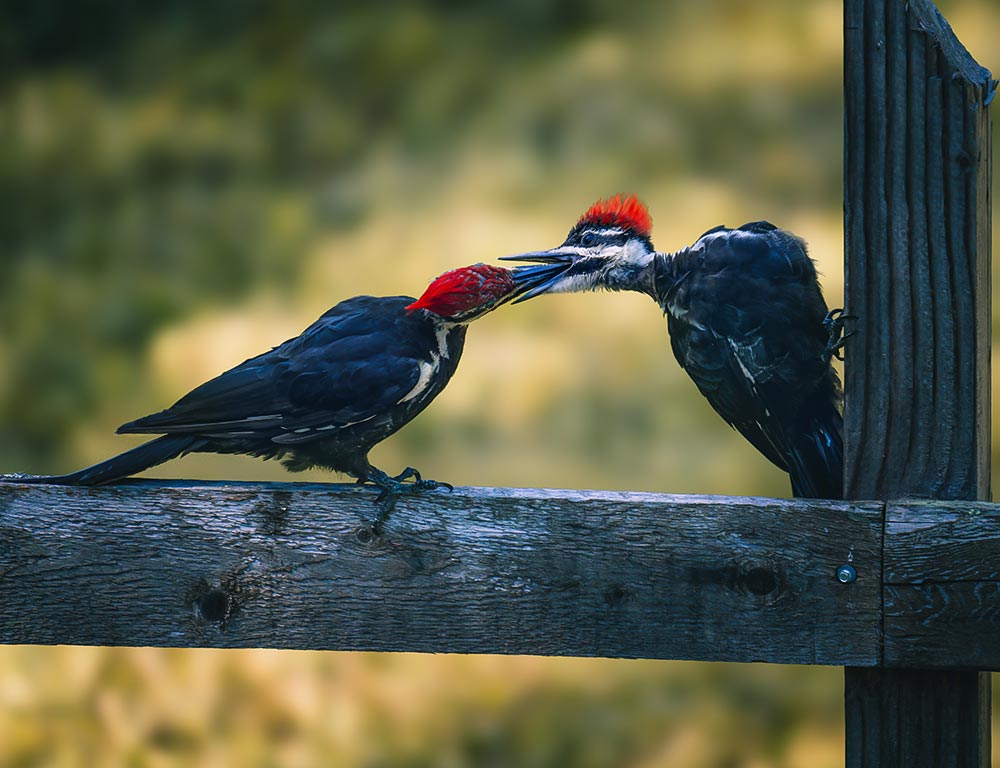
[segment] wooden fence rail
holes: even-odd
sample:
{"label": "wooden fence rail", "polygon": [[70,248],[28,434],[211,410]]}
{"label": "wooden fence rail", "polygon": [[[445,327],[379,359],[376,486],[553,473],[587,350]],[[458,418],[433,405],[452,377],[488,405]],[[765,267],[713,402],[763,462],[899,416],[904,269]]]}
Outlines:
{"label": "wooden fence rail", "polygon": [[0,484],[0,642],[9,643],[253,647],[633,657],[876,666],[1000,669],[997,593],[1000,588],[1000,505],[924,501],[897,504],[511,489],[465,489],[401,500],[383,535],[371,538],[372,491],[342,484],[243,484],[137,481],[102,489]]}

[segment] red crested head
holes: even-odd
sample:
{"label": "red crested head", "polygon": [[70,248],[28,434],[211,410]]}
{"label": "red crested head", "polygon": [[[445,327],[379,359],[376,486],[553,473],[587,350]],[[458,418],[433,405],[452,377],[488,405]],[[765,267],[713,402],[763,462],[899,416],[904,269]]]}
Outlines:
{"label": "red crested head", "polygon": [[646,206],[633,194],[618,195],[598,201],[587,210],[575,226],[574,231],[588,226],[609,227],[616,227],[636,236],[649,239],[651,235],[652,219]]}
{"label": "red crested head", "polygon": [[418,299],[405,308],[411,312],[422,308],[446,319],[458,322],[467,322],[489,312],[514,296],[518,289],[510,270],[486,264],[476,264],[447,272],[435,279]]}

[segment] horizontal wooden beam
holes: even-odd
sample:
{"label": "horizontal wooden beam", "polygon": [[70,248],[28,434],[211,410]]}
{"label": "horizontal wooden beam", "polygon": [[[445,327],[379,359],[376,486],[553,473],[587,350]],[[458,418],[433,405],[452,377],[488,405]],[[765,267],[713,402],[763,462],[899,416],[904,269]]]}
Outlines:
{"label": "horizontal wooden beam", "polygon": [[353,486],[306,484],[238,484],[136,481],[108,488],[81,488],[0,483],[0,643],[245,647],[638,657],[870,666],[880,664],[883,504],[621,493],[465,488],[401,500],[382,535],[371,538],[372,490]]}
{"label": "horizontal wooden beam", "polygon": [[634,657],[899,667],[1000,670],[1000,505],[979,502],[850,502],[570,491],[466,488],[401,500],[382,535],[372,538],[373,490],[350,485],[135,481],[102,489],[0,483],[0,643],[253,647]]}

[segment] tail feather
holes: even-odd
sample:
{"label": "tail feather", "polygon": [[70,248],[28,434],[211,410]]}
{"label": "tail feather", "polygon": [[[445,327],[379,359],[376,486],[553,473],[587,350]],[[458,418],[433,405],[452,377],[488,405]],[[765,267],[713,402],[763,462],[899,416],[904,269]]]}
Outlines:
{"label": "tail feather", "polygon": [[831,403],[829,411],[813,421],[809,429],[802,434],[791,452],[789,466],[793,496],[803,498],[843,499],[843,441],[842,436],[843,418]]}
{"label": "tail feather", "polygon": [[21,483],[71,485],[100,485],[122,479],[190,452],[199,450],[204,444],[204,440],[195,436],[185,435],[166,435],[152,440],[137,447],[94,465],[69,474],[52,476],[4,476],[5,480]]}

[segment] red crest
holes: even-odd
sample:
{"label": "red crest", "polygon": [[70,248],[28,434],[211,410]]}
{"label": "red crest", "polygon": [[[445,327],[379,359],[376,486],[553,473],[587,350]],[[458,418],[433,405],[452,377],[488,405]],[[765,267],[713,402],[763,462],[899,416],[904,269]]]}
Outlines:
{"label": "red crest", "polygon": [[484,264],[477,264],[447,272],[435,279],[415,302],[405,308],[409,311],[424,309],[443,317],[452,317],[485,305],[493,305],[515,291],[517,287],[510,270],[500,267]]}
{"label": "red crest", "polygon": [[577,223],[576,227],[595,225],[603,227],[618,227],[641,237],[651,237],[652,219],[646,206],[633,194],[627,195],[616,195],[608,199],[600,200],[590,207]]}

